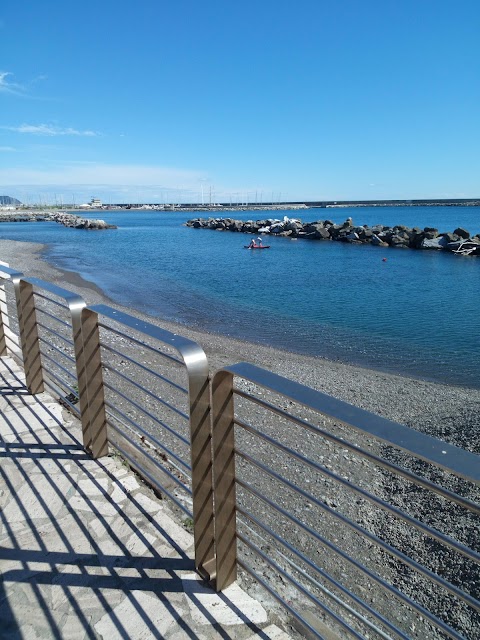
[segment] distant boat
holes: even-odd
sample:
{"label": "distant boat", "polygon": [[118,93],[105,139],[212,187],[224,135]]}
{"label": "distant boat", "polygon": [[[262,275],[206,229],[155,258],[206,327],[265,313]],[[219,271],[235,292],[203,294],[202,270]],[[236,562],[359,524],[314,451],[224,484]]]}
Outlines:
{"label": "distant boat", "polygon": [[244,248],[249,249],[269,249],[270,247],[270,245],[254,245],[256,246],[245,245]]}

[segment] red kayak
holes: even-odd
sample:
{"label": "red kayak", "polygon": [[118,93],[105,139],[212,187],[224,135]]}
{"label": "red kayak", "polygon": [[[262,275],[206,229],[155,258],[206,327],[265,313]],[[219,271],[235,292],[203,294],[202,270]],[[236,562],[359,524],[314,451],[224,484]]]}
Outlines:
{"label": "red kayak", "polygon": [[249,246],[244,246],[244,248],[249,249],[269,249],[270,247],[270,245],[263,245],[253,246],[247,245]]}

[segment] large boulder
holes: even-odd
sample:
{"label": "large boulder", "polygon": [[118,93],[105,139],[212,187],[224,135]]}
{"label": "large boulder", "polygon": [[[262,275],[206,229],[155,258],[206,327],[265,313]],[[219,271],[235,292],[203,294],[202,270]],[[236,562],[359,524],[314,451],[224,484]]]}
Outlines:
{"label": "large boulder", "polygon": [[389,241],[390,246],[397,248],[408,248],[410,240],[409,235],[405,232],[394,233],[390,238]]}
{"label": "large boulder", "polygon": [[314,222],[312,223],[308,223],[304,225],[304,229],[305,233],[315,233],[317,230],[324,229],[324,227],[323,223],[319,222]]}
{"label": "large boulder", "polygon": [[410,239],[409,246],[416,249],[420,249],[423,241],[425,237],[424,231],[417,227],[414,227],[410,233]]}
{"label": "large boulder", "polygon": [[470,233],[466,230],[462,228],[458,227],[460,228],[455,229],[453,233],[461,238],[466,239],[470,238]]}
{"label": "large boulder", "polygon": [[284,230],[286,231],[290,231],[294,233],[298,232],[302,227],[303,226],[296,221],[294,220],[288,220],[284,225]]}
{"label": "large boulder", "polygon": [[318,228],[315,232],[315,238],[320,239],[330,239],[330,234],[328,229],[324,228]]}
{"label": "large boulder", "polygon": [[388,247],[389,246],[387,242],[386,242],[379,236],[375,234],[374,234],[371,241],[371,244],[375,246],[386,247]]}
{"label": "large boulder", "polygon": [[421,249],[428,249],[439,250],[444,249],[448,246],[448,241],[445,236],[440,236],[433,238],[424,238],[421,244]]}

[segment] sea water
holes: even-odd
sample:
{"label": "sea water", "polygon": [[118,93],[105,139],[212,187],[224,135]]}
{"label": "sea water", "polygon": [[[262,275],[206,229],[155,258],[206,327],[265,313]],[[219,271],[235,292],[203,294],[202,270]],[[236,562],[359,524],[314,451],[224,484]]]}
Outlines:
{"label": "sea water", "polygon": [[[53,265],[74,271],[98,285],[112,300],[158,317],[210,331],[290,350],[418,377],[480,388],[480,258],[463,257],[444,252],[406,250],[265,236],[271,248],[265,251],[245,251],[251,235],[189,228],[184,225],[186,219],[209,214],[190,212],[104,211],[87,213],[119,226],[117,230],[93,231],[69,229],[55,223],[0,223],[0,237],[48,244],[45,256]],[[338,223],[352,216],[354,224],[428,226],[449,232],[461,225],[473,234],[480,232],[480,207],[365,207],[287,211],[223,211],[219,216],[253,220],[269,218],[300,217],[303,222],[328,219]]]}

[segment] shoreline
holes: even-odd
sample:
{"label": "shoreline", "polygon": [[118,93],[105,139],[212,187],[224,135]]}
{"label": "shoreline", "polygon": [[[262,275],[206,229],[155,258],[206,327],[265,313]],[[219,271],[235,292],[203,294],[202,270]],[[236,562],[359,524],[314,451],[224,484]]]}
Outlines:
{"label": "shoreline", "polygon": [[1,239],[0,244],[0,259],[27,276],[34,276],[70,290],[81,295],[89,305],[103,303],[120,309],[128,313],[198,342],[207,355],[212,371],[235,362],[248,361],[374,413],[473,451],[480,453],[480,389],[450,385],[362,367],[355,365],[287,351],[218,334],[209,333],[182,324],[160,319],[116,303],[112,300],[93,282],[85,280],[76,272],[66,270],[47,262],[44,255],[47,245],[13,240]]}

